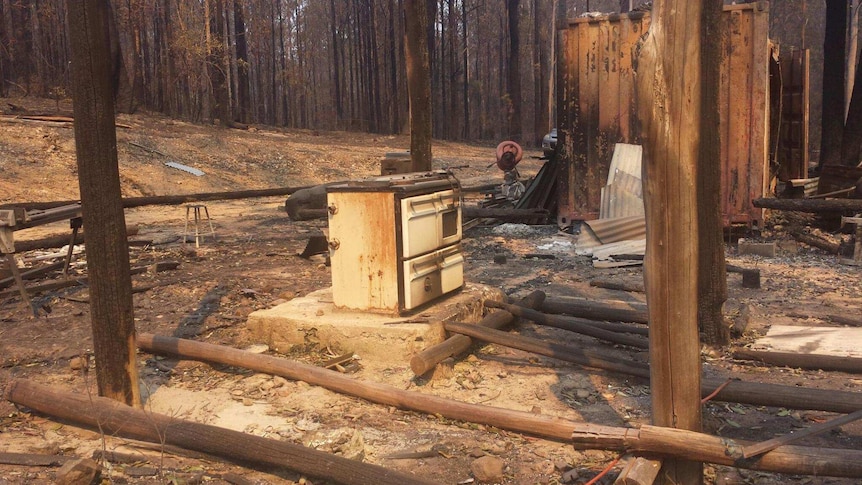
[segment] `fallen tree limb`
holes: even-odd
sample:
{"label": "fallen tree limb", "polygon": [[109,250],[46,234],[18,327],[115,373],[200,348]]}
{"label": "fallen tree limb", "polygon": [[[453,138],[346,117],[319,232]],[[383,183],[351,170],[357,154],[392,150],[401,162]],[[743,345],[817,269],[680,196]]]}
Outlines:
{"label": "fallen tree limb", "polygon": [[554,358],[586,367],[611,371],[643,378],[649,379],[649,367],[645,364],[640,364],[633,361],[608,357],[598,352],[590,352],[571,345],[545,342],[541,340],[514,334],[473,324],[453,323],[444,323],[447,331],[463,334],[486,342],[493,343]]}
{"label": "fallen tree limb", "polygon": [[827,421],[823,423],[819,423],[797,431],[765,441],[745,446],[742,451],[743,457],[748,458],[754,457],[799,440],[805,437],[821,434],[834,429],[840,426],[862,419],[862,410]]}
{"label": "fallen tree limb", "polygon": [[[311,187],[311,186],[289,187],[235,191],[202,193],[178,195],[135,197],[122,198],[124,208],[130,208],[154,205],[177,205],[187,203],[220,200],[228,200],[263,197],[290,195],[299,190]],[[3,209],[24,208],[30,210],[43,210],[68,205],[80,203],[80,200],[65,200],[67,201],[33,202],[6,204],[0,205]]]}
{"label": "fallen tree limb", "polygon": [[831,322],[838,324],[852,326],[862,327],[862,319],[855,318],[849,317],[842,315],[827,315],[826,318]]}
{"label": "fallen tree limb", "polygon": [[776,210],[801,212],[812,213],[847,212],[862,212],[862,199],[830,199],[826,200],[816,199],[787,199],[765,198],[757,198],[752,201],[754,207]]}
{"label": "fallen tree limb", "polygon": [[[862,477],[862,452],[855,450],[842,450],[785,446],[770,452],[755,460],[740,460],[743,443],[691,431],[645,426],[640,429],[620,428],[568,421],[564,419],[462,402],[408,391],[384,384],[357,381],[342,374],[313,366],[259,354],[254,354],[222,346],[148,334],[138,334],[138,345],[142,350],[240,367],[302,381],[378,403],[506,429],[565,442],[573,441],[578,446],[622,451],[629,450],[651,455],[672,456],[765,471],[826,476]],[[830,394],[833,401],[849,401],[856,405],[862,402],[857,394],[838,391]],[[786,387],[789,393],[805,390],[794,386],[767,386],[765,392],[774,392],[776,387]],[[739,382],[735,381],[723,389],[715,398],[727,393]],[[725,381],[714,379],[705,381],[714,385],[709,392]],[[763,388],[761,383],[746,383]],[[816,407],[809,407],[805,409],[823,409]]]}
{"label": "fallen tree limb", "polygon": [[[468,336],[457,334],[451,336],[441,343],[429,347],[414,355],[410,361],[411,370],[418,376],[425,374],[446,358],[458,355],[468,350],[473,342]],[[497,329],[504,328],[515,321],[515,317],[511,313],[504,311],[498,311],[486,315],[477,325]],[[522,299],[521,303],[528,307],[533,308],[540,307],[546,295],[540,291],[534,291]]]}
{"label": "fallen tree limb", "polygon": [[59,455],[48,455],[29,453],[0,453],[0,464],[26,466],[42,466],[51,467],[60,466],[66,462],[77,458],[76,457]]}
{"label": "fallen tree limb", "polygon": [[487,301],[486,306],[503,309],[515,315],[532,321],[536,323],[579,333],[617,344],[626,345],[647,350],[649,346],[648,340],[639,336],[627,335],[614,331],[606,330],[577,319],[562,317],[555,315],[547,315],[538,311],[514,305],[493,301]]}
{"label": "fallen tree limb", "polygon": [[[88,280],[88,276],[84,276],[79,278],[73,278],[58,280],[32,286],[26,288],[27,292],[32,295],[36,293],[55,290],[80,285],[86,285]],[[131,275],[141,274],[146,272],[155,273],[168,270],[173,270],[179,266],[179,262],[160,262],[147,266],[142,266],[129,269]],[[18,293],[18,288],[16,288],[0,291],[0,298],[12,296]]]}
{"label": "fallen tree limb", "polygon": [[773,365],[807,369],[837,371],[852,373],[862,373],[862,358],[847,357],[817,354],[805,354],[786,352],[763,351],[748,349],[738,349],[733,352],[733,359],[754,360]]}
{"label": "fallen tree limb", "polygon": [[341,373],[302,363],[260,354],[255,354],[227,347],[188,340],[149,334],[138,334],[137,341],[141,350],[157,354],[167,354],[187,359],[192,359],[246,368],[320,386],[333,391],[358,397],[377,403],[432,414],[438,414],[451,419],[479,423],[556,440],[568,441],[573,425],[567,420],[525,412],[461,402],[436,396],[407,391],[390,385],[359,381]]}
{"label": "fallen tree limb", "polygon": [[573,433],[572,440],[576,448],[600,449],[656,456],[671,457],[770,472],[824,476],[862,477],[862,464],[858,461],[862,456],[862,451],[849,449],[821,448],[794,446],[783,446],[756,458],[746,459],[742,457],[742,448],[748,443],[721,437],[713,436],[682,429],[644,425],[639,428],[616,428],[608,426],[583,432],[577,430]]}
{"label": "fallen tree limb", "polygon": [[89,396],[83,393],[60,393],[50,387],[23,380],[15,380],[8,385],[5,392],[6,399],[17,404],[26,406],[39,412],[98,429],[103,433],[168,444],[205,452],[236,461],[242,461],[262,465],[288,468],[298,472],[344,484],[387,484],[392,485],[437,483],[404,473],[326,453],[287,442],[260,437],[224,428],[192,422],[133,408],[108,398]]}
{"label": "fallen tree limb", "polygon": [[832,242],[820,237],[811,234],[800,232],[791,232],[791,235],[799,242],[818,248],[831,254],[839,254],[841,250],[839,243]]}
{"label": "fallen tree limb", "polygon": [[[20,273],[21,278],[24,280],[34,279],[55,270],[63,268],[65,263],[63,260],[40,267],[31,269]],[[9,278],[0,279],[0,289],[5,288],[13,284],[15,281],[15,277],[7,277]]]}
{"label": "fallen tree limb", "polygon": [[647,304],[638,302],[606,301],[598,301],[575,298],[557,297],[549,297],[543,304],[541,311],[553,314],[564,314],[596,320],[642,323],[648,323]]}
{"label": "fallen tree limb", "polygon": [[645,290],[643,282],[627,282],[598,278],[590,281],[590,286],[613,290],[641,293],[645,293]]}
{"label": "fallen tree limb", "polygon": [[[68,234],[59,234],[38,239],[26,240],[15,240],[15,248],[16,252],[21,252],[39,249],[49,249],[62,247],[69,244],[72,237]],[[137,235],[139,230],[137,225],[129,225],[126,230],[127,236],[132,236]],[[84,231],[79,231],[75,239],[75,244],[80,244],[84,243]]]}

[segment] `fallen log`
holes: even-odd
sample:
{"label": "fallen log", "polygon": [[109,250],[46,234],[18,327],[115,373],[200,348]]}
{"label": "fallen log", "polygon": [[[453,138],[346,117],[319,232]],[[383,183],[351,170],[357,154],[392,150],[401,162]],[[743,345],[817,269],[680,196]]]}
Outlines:
{"label": "fallen log", "polygon": [[0,464],[26,466],[40,466],[53,467],[60,466],[70,460],[77,459],[76,457],[60,455],[48,455],[29,453],[5,453],[0,453]]}
{"label": "fallen log", "polygon": [[459,333],[479,340],[554,358],[586,367],[611,371],[643,378],[649,379],[649,370],[647,365],[623,359],[616,359],[597,352],[590,352],[571,345],[545,342],[541,340],[514,334],[473,324],[453,323],[444,323],[447,331]]}
{"label": "fallen log", "polygon": [[428,484],[437,483],[404,473],[326,453],[288,442],[264,438],[224,428],[202,424],[132,408],[109,398],[90,396],[85,393],[60,393],[50,387],[23,380],[15,380],[8,385],[5,392],[6,399],[45,414],[98,429],[102,433],[173,445],[217,455],[231,460],[289,469],[305,474],[345,484]]}
{"label": "fallen log", "polygon": [[[701,381],[701,397],[709,396],[715,401],[749,404],[757,406],[766,406],[827,411],[841,413],[850,413],[862,408],[862,394],[842,391],[811,389],[775,384],[751,382],[736,380],[728,381],[718,378],[703,377]],[[598,360],[592,360],[592,365],[578,364],[639,377],[650,377],[642,372],[645,365],[624,359],[613,359],[613,367],[603,367],[604,356],[597,354]],[[515,348],[565,360],[551,345],[541,341],[530,342],[531,348],[511,345]],[[471,337],[506,346],[515,341],[499,339],[490,340],[490,332],[485,332],[468,325],[461,330]],[[501,331],[502,335],[511,335]],[[720,389],[718,393],[714,393],[716,389]]]}
{"label": "fallen log", "polygon": [[862,464],[858,461],[862,456],[862,451],[851,449],[819,448],[795,446],[783,446],[753,459],[744,459],[741,452],[747,442],[739,441],[676,428],[666,428],[643,424],[640,428],[617,428],[606,426],[584,432],[577,430],[573,433],[572,439],[575,447],[582,449],[600,449],[638,454],[676,458],[771,472],[820,476],[862,477]]}
{"label": "fallen log", "polygon": [[[672,456],[765,471],[826,476],[862,477],[862,452],[854,450],[841,450],[787,446],[772,451],[755,460],[735,460],[744,443],[691,431],[645,426],[640,429],[620,428],[568,421],[564,419],[482,405],[465,403],[436,396],[424,395],[383,384],[358,381],[336,372],[309,365],[259,354],[254,354],[222,346],[148,334],[138,334],[138,345],[142,350],[240,367],[302,381],[378,403],[496,427],[565,442],[573,440],[578,446],[623,451],[627,449],[645,454]],[[830,400],[862,404],[862,399],[853,393],[836,391],[830,393]],[[794,386],[781,386],[747,383],[774,392],[777,386],[787,388],[787,394],[805,390]],[[719,391],[716,398],[722,395],[740,383],[736,380]],[[713,380],[707,382],[723,384],[723,380]],[[815,407],[807,407],[811,409],[832,410]],[[735,455],[725,454],[734,450]]]}
{"label": "fallen log", "polygon": [[[468,350],[473,342],[469,337],[459,334],[451,336],[441,343],[429,347],[414,355],[410,361],[411,370],[418,376],[425,374],[446,358],[458,355]],[[504,311],[497,311],[487,315],[476,325],[497,329],[502,329],[515,321],[515,317],[511,313]],[[534,291],[522,299],[520,303],[531,308],[538,308],[544,300],[545,294],[540,291]]]}
{"label": "fallen log", "polygon": [[852,373],[862,373],[862,358],[847,357],[830,355],[814,354],[805,354],[786,352],[763,351],[748,349],[736,349],[732,355],[734,359],[758,361],[773,365],[815,370],[836,371]]}
{"label": "fallen log", "polygon": [[187,359],[192,359],[245,368],[304,382],[380,404],[432,414],[438,414],[447,418],[489,425],[555,440],[567,440],[571,433],[572,423],[563,419],[524,412],[461,402],[436,396],[407,391],[397,387],[379,383],[358,381],[346,375],[319,367],[261,354],[255,354],[232,348],[183,339],[140,333],[137,337],[138,346],[141,350],[157,354],[167,354]]}
{"label": "fallen log", "polygon": [[638,302],[608,301],[598,301],[575,298],[559,297],[549,297],[543,304],[541,311],[553,314],[563,314],[595,320],[643,323],[648,323],[647,304]]}
{"label": "fallen log", "polygon": [[[177,195],[134,197],[122,198],[124,208],[130,208],[154,205],[177,205],[187,203],[220,200],[228,200],[288,195],[311,186],[302,186],[298,187],[288,187],[264,189],[235,191],[202,193]],[[2,209],[24,208],[30,210],[45,210],[66,205],[77,204],[80,200],[66,200],[67,201],[31,202],[6,204],[0,205]]]}
{"label": "fallen log", "polygon": [[839,243],[832,242],[820,237],[806,233],[793,231],[791,234],[797,241],[808,245],[814,247],[818,248],[831,254],[839,254],[841,251],[841,247]]}
{"label": "fallen log", "polygon": [[[41,284],[28,287],[26,289],[29,294],[55,290],[80,285],[86,285],[88,281],[88,276],[83,276],[79,278],[72,278],[52,281]],[[141,274],[146,272],[155,273],[163,271],[176,269],[179,265],[179,262],[160,262],[147,266],[142,266],[129,269],[131,275]],[[18,289],[14,288],[0,291],[0,298],[12,296],[18,293]]]}
{"label": "fallen log", "polygon": [[[62,247],[69,244],[72,237],[68,234],[59,234],[38,239],[24,240],[15,240],[15,248],[16,252],[21,252],[39,249],[49,249]],[[129,225],[126,230],[127,236],[133,236],[138,234],[138,229],[137,225]],[[85,239],[83,231],[79,231],[75,238],[74,244],[83,244]]]}
{"label": "fallen log", "polygon": [[487,301],[486,306],[503,309],[515,315],[532,321],[536,323],[579,333],[585,335],[617,344],[626,345],[643,349],[649,348],[649,341],[639,336],[621,334],[616,331],[605,330],[579,319],[562,317],[555,315],[549,315],[530,309],[519,306],[493,301]]}
{"label": "fallen log", "polygon": [[776,210],[802,212],[811,213],[862,212],[862,199],[830,199],[826,200],[818,199],[787,199],[765,198],[757,198],[752,201],[754,207]]}
{"label": "fallen log", "polygon": [[598,278],[590,281],[590,286],[613,290],[641,293],[645,293],[645,290],[643,282],[627,282],[605,279]]}
{"label": "fallen log", "polygon": [[818,423],[798,431],[761,442],[745,446],[742,451],[743,457],[748,458],[754,457],[799,440],[805,437],[818,435],[829,431],[846,424],[862,419],[862,410],[827,421],[823,423]]}
{"label": "fallen log", "polygon": [[826,318],[830,321],[837,324],[852,326],[862,327],[862,319],[855,318],[849,317],[842,315],[827,315]]}
{"label": "fallen log", "polygon": [[[53,263],[40,267],[21,272],[20,275],[23,280],[35,279],[48,273],[61,268],[65,265],[65,261],[61,261]],[[0,279],[0,289],[5,288],[13,284],[15,281],[15,277],[7,277],[9,278]]]}

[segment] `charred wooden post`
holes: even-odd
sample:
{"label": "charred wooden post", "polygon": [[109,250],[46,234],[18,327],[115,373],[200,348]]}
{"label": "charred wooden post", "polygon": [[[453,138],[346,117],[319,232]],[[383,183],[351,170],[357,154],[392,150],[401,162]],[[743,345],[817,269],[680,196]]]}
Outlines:
{"label": "charred wooden post", "polygon": [[130,267],[116,146],[115,116],[112,79],[113,70],[108,38],[109,4],[98,0],[77,0],[71,4],[68,15],[75,140],[83,220],[88,221],[85,239],[88,250],[88,270],[90,277],[90,308],[99,395],[135,406],[141,406],[137,367]]}

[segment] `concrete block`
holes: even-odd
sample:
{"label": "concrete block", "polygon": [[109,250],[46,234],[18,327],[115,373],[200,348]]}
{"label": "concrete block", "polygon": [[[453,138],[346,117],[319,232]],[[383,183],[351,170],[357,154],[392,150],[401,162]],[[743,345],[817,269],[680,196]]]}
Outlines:
{"label": "concrete block", "polygon": [[484,299],[503,301],[506,296],[501,290],[483,285],[467,283],[462,291],[449,295],[407,316],[396,316],[365,311],[336,308],[332,300],[331,288],[322,289],[292,300],[270,309],[255,311],[248,316],[247,327],[255,341],[268,344],[273,350],[284,353],[294,346],[314,343],[341,352],[352,351],[365,360],[405,365],[414,354],[429,346],[442,342],[446,337],[444,322],[456,322],[476,323],[482,319]]}
{"label": "concrete block", "polygon": [[741,238],[738,243],[738,255],[744,255],[751,254],[766,257],[775,257],[776,253],[776,245],[774,242],[762,243],[749,242]]}
{"label": "concrete block", "polygon": [[798,254],[799,249],[798,242],[794,240],[782,240],[777,243],[780,250],[786,253],[791,254]]}

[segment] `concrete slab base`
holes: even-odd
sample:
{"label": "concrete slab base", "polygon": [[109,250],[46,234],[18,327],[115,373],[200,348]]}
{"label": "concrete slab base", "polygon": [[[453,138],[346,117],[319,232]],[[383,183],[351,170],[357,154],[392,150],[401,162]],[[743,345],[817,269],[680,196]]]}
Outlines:
{"label": "concrete slab base", "polygon": [[413,355],[427,347],[442,342],[446,337],[443,323],[455,321],[473,323],[482,319],[483,301],[487,299],[501,301],[506,297],[501,290],[483,285],[467,283],[462,291],[446,297],[411,315],[402,317],[361,311],[336,308],[332,301],[331,288],[322,289],[272,308],[253,312],[248,317],[247,326],[253,337],[280,352],[287,352],[292,346],[315,343],[338,352],[353,352],[365,360],[406,364]]}

